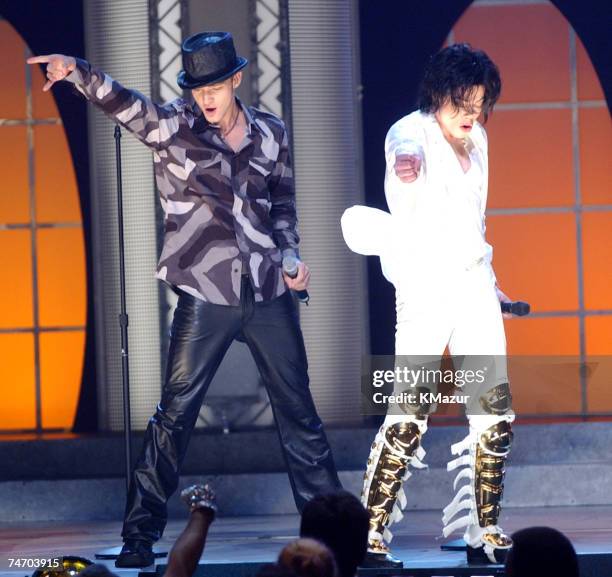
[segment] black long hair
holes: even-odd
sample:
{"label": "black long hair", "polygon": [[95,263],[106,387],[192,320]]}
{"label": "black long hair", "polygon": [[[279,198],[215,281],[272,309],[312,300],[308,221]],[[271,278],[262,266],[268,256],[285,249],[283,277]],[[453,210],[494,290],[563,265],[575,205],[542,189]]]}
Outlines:
{"label": "black long hair", "polygon": [[472,49],[470,44],[452,44],[441,50],[432,57],[426,69],[423,81],[420,88],[418,106],[421,111],[427,113],[436,113],[448,100],[457,109],[465,107],[472,92],[478,86],[482,85],[484,89],[484,98],[482,112],[486,121],[500,95],[501,89],[501,80],[498,68],[485,52]]}

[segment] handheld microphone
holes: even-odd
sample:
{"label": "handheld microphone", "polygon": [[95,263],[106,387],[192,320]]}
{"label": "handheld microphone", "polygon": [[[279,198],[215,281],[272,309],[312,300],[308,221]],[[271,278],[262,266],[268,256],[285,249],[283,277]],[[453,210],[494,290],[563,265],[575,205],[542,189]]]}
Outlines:
{"label": "handheld microphone", "polygon": [[[298,259],[292,256],[285,256],[282,261],[282,268],[284,273],[292,279],[297,277],[299,271],[298,266]],[[298,290],[300,291],[295,291],[299,300],[307,305],[309,301],[309,295],[307,290]]]}
{"label": "handheld microphone", "polygon": [[514,302],[500,302],[502,313],[510,313],[516,316],[524,316],[530,314],[530,307],[529,303],[524,302],[520,301]]}

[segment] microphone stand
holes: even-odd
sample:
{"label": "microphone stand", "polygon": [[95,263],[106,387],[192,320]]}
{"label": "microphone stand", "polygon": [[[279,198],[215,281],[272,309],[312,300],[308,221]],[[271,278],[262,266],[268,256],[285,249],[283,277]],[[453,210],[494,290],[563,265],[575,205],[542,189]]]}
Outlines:
{"label": "microphone stand", "polygon": [[[125,264],[125,248],[123,218],[123,201],[122,178],[121,149],[121,128],[116,124],[114,131],[116,162],[117,190],[117,207],[119,242],[120,303],[119,321],[121,336],[122,384],[123,396],[124,437],[125,457],[126,499],[129,494],[130,479],[132,468],[131,416],[129,386],[129,365],[128,332],[129,320],[127,312],[126,299]],[[95,558],[106,560],[116,559],[119,555],[121,547],[113,547],[101,551],[95,554]],[[155,558],[167,557],[167,552],[154,549]]]}
{"label": "microphone stand", "polygon": [[[126,310],[125,263],[125,249],[123,223],[123,202],[122,179],[121,148],[121,128],[116,124],[114,131],[116,163],[117,193],[117,205],[119,244],[120,301],[120,308],[119,321],[121,336],[122,386],[123,398],[124,438],[125,463],[126,499],[128,494],[132,467],[131,417],[129,386],[129,367],[128,334],[129,319]],[[95,559],[116,559],[122,547],[112,547],[101,551],[95,554]]]}
{"label": "microphone stand", "polygon": [[125,453],[126,483],[126,496],[129,491],[129,487],[132,464],[131,419],[129,384],[129,366],[128,333],[129,320],[126,308],[125,253],[123,214],[122,170],[121,157],[121,129],[117,124],[114,130],[116,161],[117,183],[117,207],[119,243],[120,302],[121,300],[119,320],[121,335],[122,386],[123,396],[124,435]]}

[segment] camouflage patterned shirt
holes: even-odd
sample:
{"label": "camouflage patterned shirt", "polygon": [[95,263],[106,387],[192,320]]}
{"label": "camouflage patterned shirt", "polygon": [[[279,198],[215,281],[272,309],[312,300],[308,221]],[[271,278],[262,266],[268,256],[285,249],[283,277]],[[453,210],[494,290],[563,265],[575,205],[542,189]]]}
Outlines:
{"label": "camouflage patterned shirt", "polygon": [[280,296],[286,289],[281,270],[282,256],[296,255],[298,242],[294,186],[287,134],[283,122],[276,116],[244,105],[238,100],[246,118],[248,131],[236,153],[222,139],[218,128],[208,123],[194,100],[178,99],[163,105],[156,104],[139,92],[126,89],[108,75],[81,59],[77,59],[77,67],[67,78],[83,95],[152,149],[156,181],[165,216],[164,241],[156,277],[207,302],[225,305],[239,305],[242,272],[249,272],[256,301],[265,301]]}

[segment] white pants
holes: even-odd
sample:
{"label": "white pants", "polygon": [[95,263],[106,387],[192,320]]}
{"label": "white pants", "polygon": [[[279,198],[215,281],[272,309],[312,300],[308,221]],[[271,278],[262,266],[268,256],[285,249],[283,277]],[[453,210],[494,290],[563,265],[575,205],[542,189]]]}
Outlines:
{"label": "white pants", "polygon": [[[408,357],[397,361],[401,366],[407,364],[413,367],[426,366],[431,369],[436,369],[447,346],[451,356],[460,358],[462,366],[455,365],[454,369],[473,370],[484,370],[484,382],[467,386],[461,392],[466,394],[466,414],[471,417],[482,413],[479,400],[482,395],[497,385],[508,382],[506,355],[506,342],[500,304],[495,289],[495,278],[489,265],[485,263],[437,279],[414,278],[414,283],[407,282],[396,288],[397,316],[395,356]],[[401,409],[390,405],[385,425],[404,420]],[[406,391],[406,387],[396,385],[394,392]]]}
{"label": "white pants", "polygon": [[[485,547],[485,551],[492,563],[495,559],[492,547],[482,538],[487,532],[502,533],[497,524],[482,528],[478,520],[474,479],[479,474],[476,468],[476,448],[484,432],[501,421],[512,422],[515,416],[510,407],[502,414],[488,413],[481,402],[496,385],[508,382],[506,360],[506,342],[500,305],[495,289],[495,279],[489,264],[485,263],[465,270],[433,278],[418,277],[418,271],[414,271],[412,284],[406,274],[405,282],[396,287],[397,315],[396,340],[396,356],[410,356],[410,363],[420,363],[419,358],[426,357],[429,363],[438,362],[447,346],[452,357],[462,357],[462,368],[478,368],[480,362],[487,362],[487,377],[483,383],[466,388],[466,411],[470,427],[469,435],[461,442],[451,447],[454,457],[447,470],[461,469],[456,479],[467,478],[470,482],[457,488],[456,496],[444,512],[444,535],[448,536],[456,530],[465,528],[463,539],[472,547]],[[402,408],[391,405],[381,431],[402,422],[410,421],[418,426],[422,437],[426,432],[428,419],[405,413]],[[391,538],[391,534],[385,526],[385,539]],[[416,463],[420,467],[424,450]],[[462,511],[466,513],[462,516],[456,517]]]}
{"label": "white pants", "polygon": [[494,277],[489,264],[479,264],[467,270],[452,273],[430,282],[423,278],[417,278],[396,288],[397,318],[395,348],[395,355],[442,355],[448,344],[450,355],[493,355],[506,356],[506,342],[500,304],[496,294]]}

